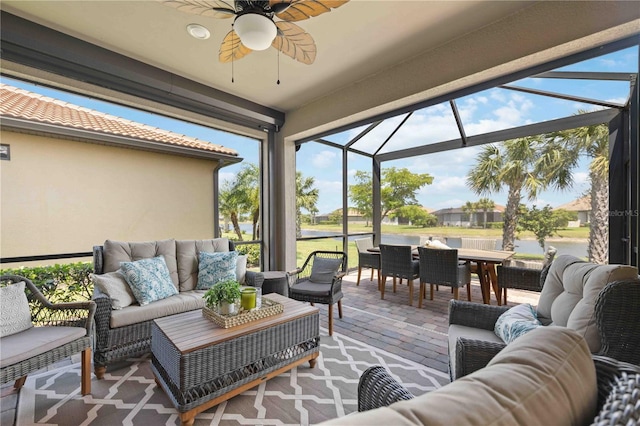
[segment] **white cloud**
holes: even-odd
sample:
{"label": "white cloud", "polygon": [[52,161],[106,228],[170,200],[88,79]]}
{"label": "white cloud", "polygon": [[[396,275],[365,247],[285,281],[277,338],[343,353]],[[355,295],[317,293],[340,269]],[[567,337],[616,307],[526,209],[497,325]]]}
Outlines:
{"label": "white cloud", "polygon": [[338,158],[338,153],[334,150],[324,150],[319,152],[313,156],[312,161],[313,166],[317,168],[322,169],[332,166],[334,166]]}
{"label": "white cloud", "polygon": [[589,184],[589,176],[588,172],[575,172],[573,175],[574,182],[576,186],[581,186],[587,184]]}
{"label": "white cloud", "polygon": [[438,202],[427,207],[437,210],[447,208],[455,208],[464,205],[467,200],[463,201],[464,200],[453,198],[455,199],[450,199]]}

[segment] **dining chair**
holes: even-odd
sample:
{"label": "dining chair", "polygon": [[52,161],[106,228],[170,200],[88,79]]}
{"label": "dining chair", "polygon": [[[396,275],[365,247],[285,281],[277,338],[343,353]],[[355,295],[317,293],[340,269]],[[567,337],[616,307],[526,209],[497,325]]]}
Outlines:
{"label": "dining chair", "polygon": [[396,293],[396,279],[407,279],[407,283],[409,287],[409,305],[412,306],[413,298],[413,280],[419,277],[419,260],[413,260],[411,246],[405,245],[390,245],[380,244],[380,262],[382,279],[380,282],[381,299],[384,299],[385,287],[387,277],[393,277],[393,292]]}
{"label": "dining chair", "polygon": [[367,250],[373,248],[373,240],[371,236],[366,238],[356,239],[355,243],[358,250],[358,273],[356,285],[359,286],[362,268],[371,268],[371,276],[370,281],[373,281],[374,271],[377,271],[377,277],[378,285],[380,285],[380,254],[370,252]]}
{"label": "dining chair", "polygon": [[453,295],[454,299],[458,300],[459,296],[458,288],[467,285],[467,296],[469,301],[471,301],[471,273],[470,266],[468,262],[461,263],[458,259],[458,251],[455,249],[439,249],[422,247],[418,247],[420,270],[420,294],[418,307],[422,307],[422,300],[425,295],[426,287],[426,283],[430,284],[430,300],[433,300],[434,290],[434,285],[439,285],[451,287],[453,291]]}
{"label": "dining chair", "polygon": [[545,253],[545,257],[540,269],[529,268],[516,266],[503,265],[497,266],[497,281],[499,290],[499,294],[503,299],[503,304],[507,305],[507,288],[531,291],[541,293],[548,272],[557,252],[556,247],[549,246]]}

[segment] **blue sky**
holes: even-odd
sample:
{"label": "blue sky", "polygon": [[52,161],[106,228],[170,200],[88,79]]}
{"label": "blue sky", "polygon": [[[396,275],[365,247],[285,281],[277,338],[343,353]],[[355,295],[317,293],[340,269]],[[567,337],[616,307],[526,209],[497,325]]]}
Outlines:
{"label": "blue sky", "polygon": [[[455,100],[468,136],[571,115],[581,110],[593,110],[598,107],[571,101],[549,98],[501,89],[493,89]],[[475,163],[475,158],[480,148],[472,147],[441,153],[382,163],[384,167],[406,167],[414,173],[427,173],[434,177],[434,184],[423,187],[417,195],[418,201],[424,206],[431,209],[458,207],[468,201],[476,201],[479,197],[466,187],[465,176]],[[259,143],[252,139],[177,120],[6,78],[2,78],[5,83],[71,103],[218,144],[234,149],[248,162],[258,163]],[[306,176],[313,176],[320,193],[318,207],[319,213],[327,213],[341,207],[342,169],[341,151],[313,142],[303,145],[297,155],[297,168]],[[459,134],[448,103],[415,112],[381,152],[458,138]],[[584,97],[623,103],[629,95],[629,83],[539,79],[525,79],[511,84]],[[638,48],[634,47],[559,69],[573,71],[638,72]],[[527,200],[526,204],[542,206],[549,204],[554,207],[575,199],[588,191],[587,158],[583,158],[574,174],[575,185],[568,192],[545,191],[535,200]],[[369,152],[378,145],[405,116],[404,115],[387,120],[353,147]],[[353,183],[353,176],[357,170],[371,170],[371,159],[351,153],[348,158],[348,182]],[[360,128],[325,138],[342,144],[361,132]],[[242,164],[221,169],[221,179],[231,179]],[[506,205],[506,191],[489,195],[497,204]]]}

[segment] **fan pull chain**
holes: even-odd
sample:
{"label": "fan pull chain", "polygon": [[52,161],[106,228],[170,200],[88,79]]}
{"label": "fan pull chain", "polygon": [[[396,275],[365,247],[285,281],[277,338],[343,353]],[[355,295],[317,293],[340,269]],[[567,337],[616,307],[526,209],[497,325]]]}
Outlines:
{"label": "fan pull chain", "polygon": [[234,34],[235,36],[235,31],[233,31],[233,27],[234,25],[232,22],[232,83],[234,83],[234,65],[235,47],[235,39]]}
{"label": "fan pull chain", "polygon": [[280,71],[280,51],[281,50],[277,49],[277,85],[280,85],[280,81],[279,77]]}

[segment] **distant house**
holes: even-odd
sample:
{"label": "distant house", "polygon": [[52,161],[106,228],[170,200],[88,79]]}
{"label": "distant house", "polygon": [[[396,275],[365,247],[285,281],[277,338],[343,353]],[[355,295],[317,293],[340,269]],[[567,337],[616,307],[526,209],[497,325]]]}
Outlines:
{"label": "distant house", "polygon": [[[484,220],[484,211],[480,210],[470,214],[464,211],[462,207],[439,209],[438,210],[430,212],[438,218],[438,226],[448,226],[469,227],[478,225],[482,227]],[[496,204],[493,211],[487,211],[486,219],[487,223],[494,222],[499,222],[503,221],[503,214],[506,207]]]}
{"label": "distant house", "polygon": [[219,166],[242,162],[236,151],[222,146],[75,105],[0,83],[0,134],[4,153],[0,167],[0,193],[2,204],[0,249],[3,258],[26,257],[40,255],[90,252],[93,245],[101,244],[107,239],[130,241],[148,241],[172,238],[203,239],[215,237],[214,221],[218,213],[214,202]]}
{"label": "distant house", "polygon": [[578,227],[584,224],[590,223],[591,205],[590,195],[587,195],[569,202],[554,208],[554,210],[562,209],[573,212],[576,212],[578,216],[578,220],[569,222],[569,227]]}

